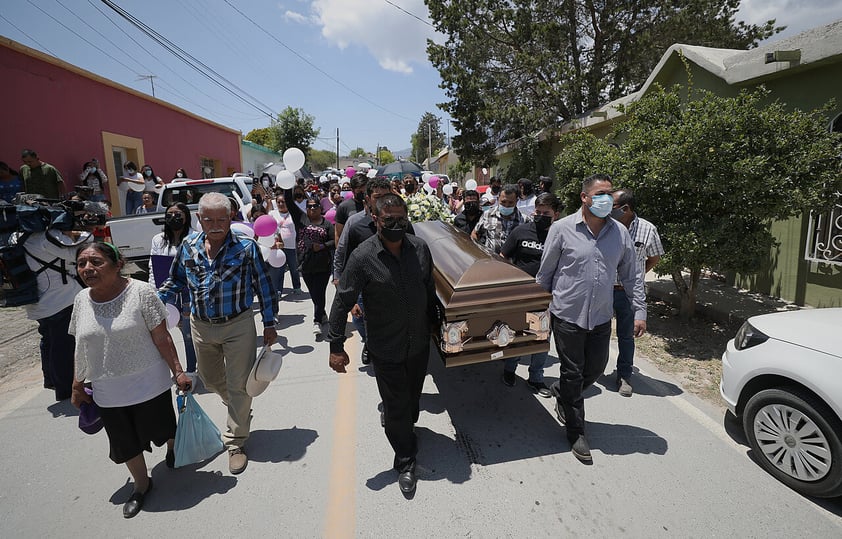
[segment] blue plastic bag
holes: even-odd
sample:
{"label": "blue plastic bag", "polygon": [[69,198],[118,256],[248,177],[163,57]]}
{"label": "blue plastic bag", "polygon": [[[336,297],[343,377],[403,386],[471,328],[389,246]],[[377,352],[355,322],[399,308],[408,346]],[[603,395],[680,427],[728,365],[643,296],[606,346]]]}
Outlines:
{"label": "blue plastic bag", "polygon": [[175,440],[175,468],[204,461],[214,456],[223,450],[223,444],[219,430],[201,408],[191,393],[187,393],[183,399],[179,399],[179,415]]}

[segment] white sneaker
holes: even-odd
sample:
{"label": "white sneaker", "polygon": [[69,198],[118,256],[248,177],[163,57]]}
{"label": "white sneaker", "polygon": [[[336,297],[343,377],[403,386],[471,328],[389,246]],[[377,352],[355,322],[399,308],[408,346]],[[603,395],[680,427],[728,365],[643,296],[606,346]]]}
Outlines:
{"label": "white sneaker", "polygon": [[317,336],[321,335],[322,333],[321,325],[317,323],[313,325],[313,334]]}

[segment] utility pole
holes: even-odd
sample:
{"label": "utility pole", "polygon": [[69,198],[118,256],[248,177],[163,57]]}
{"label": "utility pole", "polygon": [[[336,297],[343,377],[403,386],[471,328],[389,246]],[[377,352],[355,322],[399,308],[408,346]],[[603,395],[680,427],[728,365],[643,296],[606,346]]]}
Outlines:
{"label": "utility pole", "polygon": [[427,169],[430,170],[430,168],[432,160],[432,156],[431,133],[431,123],[428,123],[428,158]]}
{"label": "utility pole", "polygon": [[339,169],[340,165],[340,155],[339,151],[340,147],[340,132],[338,127],[336,130],[336,168]]}
{"label": "utility pole", "polygon": [[139,76],[136,80],[144,80],[148,79],[150,82],[151,86],[152,96],[155,97],[154,78],[157,78],[157,76],[151,74],[149,75],[143,75]]}

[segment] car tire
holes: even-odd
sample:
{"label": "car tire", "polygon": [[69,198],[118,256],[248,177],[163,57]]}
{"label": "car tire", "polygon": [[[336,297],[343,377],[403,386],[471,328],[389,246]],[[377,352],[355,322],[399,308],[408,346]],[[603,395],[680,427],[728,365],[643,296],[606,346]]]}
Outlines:
{"label": "car tire", "polygon": [[834,497],[842,495],[842,423],[822,401],[811,394],[797,388],[775,388],[760,391],[748,400],[743,413],[743,429],[757,461],[767,472],[794,490],[805,495],[817,497]]}

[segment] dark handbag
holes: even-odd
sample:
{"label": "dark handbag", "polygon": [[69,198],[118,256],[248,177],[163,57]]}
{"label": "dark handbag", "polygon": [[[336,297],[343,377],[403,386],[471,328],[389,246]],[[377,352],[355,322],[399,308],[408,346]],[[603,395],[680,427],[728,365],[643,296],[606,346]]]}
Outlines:
{"label": "dark handbag", "polygon": [[[80,407],[79,420],[78,427],[84,432],[90,435],[95,434],[103,428],[103,423],[100,412],[99,406],[94,402],[89,403],[83,402]],[[86,387],[85,392],[90,396],[92,396],[92,390]]]}

